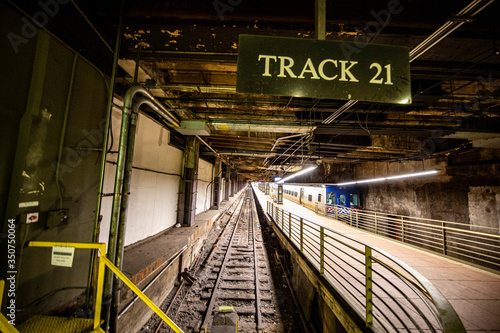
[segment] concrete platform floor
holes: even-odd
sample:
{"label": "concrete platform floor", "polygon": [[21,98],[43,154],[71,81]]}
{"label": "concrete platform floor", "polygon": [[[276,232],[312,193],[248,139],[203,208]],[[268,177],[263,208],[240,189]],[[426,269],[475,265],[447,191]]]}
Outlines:
{"label": "concrete platform floor", "polygon": [[[281,208],[308,220],[313,221],[322,226],[328,227],[387,252],[409,265],[424,276],[439,289],[442,294],[448,299],[461,319],[467,331],[472,333],[481,332],[500,332],[500,271],[498,274],[456,261],[452,259],[412,247],[402,243],[362,231],[330,218],[318,215],[312,211],[286,199]],[[265,211],[268,201],[272,202],[271,197],[264,195],[260,190],[255,189],[258,198]]]}

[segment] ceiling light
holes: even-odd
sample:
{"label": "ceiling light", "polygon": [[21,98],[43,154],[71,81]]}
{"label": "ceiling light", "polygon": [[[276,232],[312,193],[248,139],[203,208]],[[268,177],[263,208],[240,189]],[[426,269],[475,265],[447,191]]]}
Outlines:
{"label": "ceiling light", "polygon": [[334,185],[341,186],[345,186],[357,184],[367,183],[372,182],[376,182],[388,180],[400,179],[413,177],[424,176],[435,174],[439,172],[441,170],[426,170],[428,171],[424,171],[413,173],[398,175],[387,177],[374,178],[361,180],[357,181],[353,181],[341,183],[334,184]]}
{"label": "ceiling light", "polygon": [[289,176],[282,179],[277,182],[279,184],[281,184],[288,180],[300,175],[304,174],[313,170],[317,168],[317,166],[313,166],[308,168],[307,168],[300,171],[294,174]]}

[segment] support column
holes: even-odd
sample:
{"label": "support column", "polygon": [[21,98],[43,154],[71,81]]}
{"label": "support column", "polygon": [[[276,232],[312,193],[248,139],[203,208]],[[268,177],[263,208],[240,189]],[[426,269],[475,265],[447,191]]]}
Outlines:
{"label": "support column", "polygon": [[234,196],[235,194],[235,189],[237,181],[237,175],[235,171],[236,170],[234,170],[231,175],[231,191],[230,196]]}
{"label": "support column", "polygon": [[230,184],[231,180],[230,179],[230,174],[231,170],[229,160],[226,165],[225,182],[225,187],[224,200],[229,200]]}
{"label": "support column", "polygon": [[178,215],[177,222],[184,226],[188,227],[192,226],[195,222],[198,176],[199,152],[199,142],[195,136],[187,136],[186,147],[184,154],[184,169],[179,196],[178,209]]}
{"label": "support column", "polygon": [[216,158],[214,166],[214,170],[213,191],[213,200],[212,204],[211,209],[220,209],[221,187],[221,181],[222,171],[221,158],[220,156],[216,156]]}

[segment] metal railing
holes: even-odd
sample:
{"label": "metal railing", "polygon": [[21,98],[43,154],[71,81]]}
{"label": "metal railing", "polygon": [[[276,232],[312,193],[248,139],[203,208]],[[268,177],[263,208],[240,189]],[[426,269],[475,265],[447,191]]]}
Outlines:
{"label": "metal railing", "polygon": [[475,226],[469,224],[406,216],[363,210],[353,209],[335,205],[316,204],[315,213],[333,218],[354,227],[412,245],[496,270],[500,270],[500,237],[498,228]]}
{"label": "metal railing", "polygon": [[95,249],[99,250],[99,255],[97,285],[95,307],[94,315],[93,332],[99,332],[104,333],[101,327],[101,311],[105,268],[106,266],[115,274],[149,307],[176,333],[183,333],[183,331],[160,309],[111,262],[104,254],[106,250],[106,243],[77,243],[55,242],[48,242],[32,241],[28,243],[30,247],[69,247],[81,249]]}
{"label": "metal railing", "polygon": [[365,322],[367,327],[377,332],[411,331],[426,332],[465,332],[462,322],[446,298],[423,276],[401,261],[383,251],[326,227],[321,226],[284,210],[268,201],[266,210],[277,226],[289,240],[309,261],[334,289],[338,291]]}

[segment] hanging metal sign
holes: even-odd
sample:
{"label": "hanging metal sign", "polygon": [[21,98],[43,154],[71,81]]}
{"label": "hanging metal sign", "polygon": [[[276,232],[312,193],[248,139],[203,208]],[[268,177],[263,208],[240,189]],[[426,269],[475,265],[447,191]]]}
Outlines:
{"label": "hanging metal sign", "polygon": [[409,49],[405,47],[370,44],[267,36],[240,35],[239,41],[236,91],[240,93],[319,98],[326,99],[356,100],[373,102],[407,104],[411,102],[410,70],[409,61]]}

